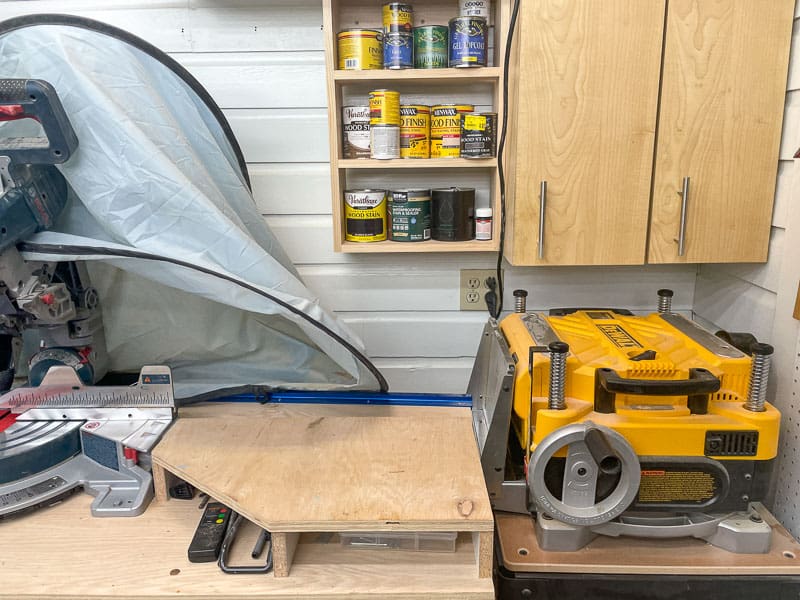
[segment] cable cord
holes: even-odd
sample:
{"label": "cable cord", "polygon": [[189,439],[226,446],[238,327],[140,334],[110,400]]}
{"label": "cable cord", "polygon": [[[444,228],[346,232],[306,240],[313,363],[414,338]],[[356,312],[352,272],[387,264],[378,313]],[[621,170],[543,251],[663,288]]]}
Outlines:
{"label": "cable cord", "polygon": [[375,365],[357,348],[350,342],[326,326],[299,309],[254,286],[228,275],[216,272],[210,269],[176,259],[150,254],[142,251],[101,248],[86,246],[43,244],[23,242],[16,247],[22,252],[36,252],[48,254],[63,255],[87,254],[121,258],[133,258],[168,263],[197,271],[232,283],[266,298],[306,321],[333,339],[342,346],[375,377],[379,385],[379,391],[386,394],[389,390],[388,383],[385,378]]}
{"label": "cable cord", "polygon": [[519,10],[520,0],[515,0],[509,24],[509,29],[507,34],[503,66],[503,91],[502,95],[503,113],[503,119],[500,139],[498,149],[498,172],[500,192],[500,230],[499,247],[496,267],[497,295],[497,300],[494,306],[490,308],[490,315],[495,319],[499,318],[503,308],[504,288],[504,283],[502,271],[502,263],[504,255],[504,249],[506,222],[506,203],[505,194],[506,186],[503,159],[507,135],[508,119],[508,84],[510,63],[513,39]]}

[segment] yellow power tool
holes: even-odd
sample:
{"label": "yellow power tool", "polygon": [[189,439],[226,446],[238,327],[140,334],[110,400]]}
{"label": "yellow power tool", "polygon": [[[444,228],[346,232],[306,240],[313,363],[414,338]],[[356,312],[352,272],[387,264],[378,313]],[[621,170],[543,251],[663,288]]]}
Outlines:
{"label": "yellow power tool", "polygon": [[771,531],[750,506],[766,497],[778,444],[780,413],[765,400],[772,348],[745,334],[714,334],[671,310],[672,291],[659,289],[658,312],[641,316],[622,309],[554,309],[547,314],[525,311],[525,291],[516,290],[517,310],[499,323],[491,319],[484,330],[468,390],[473,398],[473,419],[487,485],[495,510],[532,513],[539,545],[544,550],[569,551],[580,549],[598,535],[668,538],[694,536],[733,552],[758,553],[769,550]]}

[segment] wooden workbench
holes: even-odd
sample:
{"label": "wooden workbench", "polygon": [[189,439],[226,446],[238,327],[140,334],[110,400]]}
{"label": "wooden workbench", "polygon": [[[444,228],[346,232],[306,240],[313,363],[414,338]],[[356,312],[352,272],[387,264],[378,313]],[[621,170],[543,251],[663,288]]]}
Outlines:
{"label": "wooden workbench", "polygon": [[[0,523],[0,599],[171,599],[330,598],[368,598],[489,600],[494,597],[492,578],[480,577],[475,559],[480,550],[491,558],[492,547],[480,548],[479,538],[492,536],[492,519],[472,433],[470,409],[258,405],[222,404],[183,409],[157,456],[172,469],[190,473],[203,490],[209,482],[220,491],[218,498],[280,531],[273,536],[292,536],[295,543],[284,578],[267,575],[224,575],[214,563],[194,564],[187,561],[187,548],[199,519],[198,501],[154,501],[142,516],[133,518],[91,518],[89,495],[79,492],[61,504]],[[455,526],[461,530],[454,553],[439,553],[341,547],[336,531],[378,529],[446,530]],[[232,558],[237,565],[248,555],[258,531],[253,525],[237,538]]]}

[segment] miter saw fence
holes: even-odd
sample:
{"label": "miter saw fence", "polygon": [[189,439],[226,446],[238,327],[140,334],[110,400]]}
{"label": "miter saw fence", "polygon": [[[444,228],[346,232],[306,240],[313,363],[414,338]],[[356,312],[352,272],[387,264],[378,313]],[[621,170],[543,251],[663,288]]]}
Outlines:
{"label": "miter saw fence", "polygon": [[484,331],[469,386],[473,401],[473,420],[490,497],[496,510],[535,514],[537,542],[543,550],[572,551],[583,547],[598,535],[667,538],[694,536],[736,553],[763,553],[769,550],[771,529],[752,509],[751,503],[765,499],[778,443],[780,413],[766,401],[771,346],[750,343],[744,352],[729,341],[748,337],[724,335],[719,338],[671,310],[672,291],[660,289],[658,313],[640,317],[621,309],[556,309],[547,314],[526,311],[524,290],[516,291],[517,310],[499,323],[491,319]]}
{"label": "miter saw fence", "polygon": [[[68,194],[68,183],[55,165],[65,163],[77,149],[78,141],[56,93],[50,84],[42,80],[0,79],[0,168],[0,297],[0,393],[10,389],[17,369],[22,346],[23,332],[28,331],[37,349],[28,362],[29,382],[38,386],[51,366],[68,365],[77,373],[84,384],[92,384],[105,372],[105,347],[97,293],[89,285],[85,265],[75,262],[53,263],[28,263],[23,260],[15,245],[34,233],[51,228],[66,206]],[[11,135],[3,135],[10,131],[9,121],[15,121]]]}

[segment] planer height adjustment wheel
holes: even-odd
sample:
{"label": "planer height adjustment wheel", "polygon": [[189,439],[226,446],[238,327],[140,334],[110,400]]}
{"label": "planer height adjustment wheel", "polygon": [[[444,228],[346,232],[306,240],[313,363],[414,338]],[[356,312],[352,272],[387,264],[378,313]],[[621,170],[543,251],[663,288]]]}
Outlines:
{"label": "planer height adjustment wheel", "polygon": [[[638,492],[641,474],[638,456],[625,438],[615,431],[588,421],[563,427],[546,436],[537,446],[530,459],[527,476],[530,498],[538,511],[567,524],[578,526],[589,526],[602,524],[616,518],[630,506]],[[561,450],[566,450],[566,459],[555,457]],[[563,464],[563,472],[554,473],[553,468],[559,469]]]}

